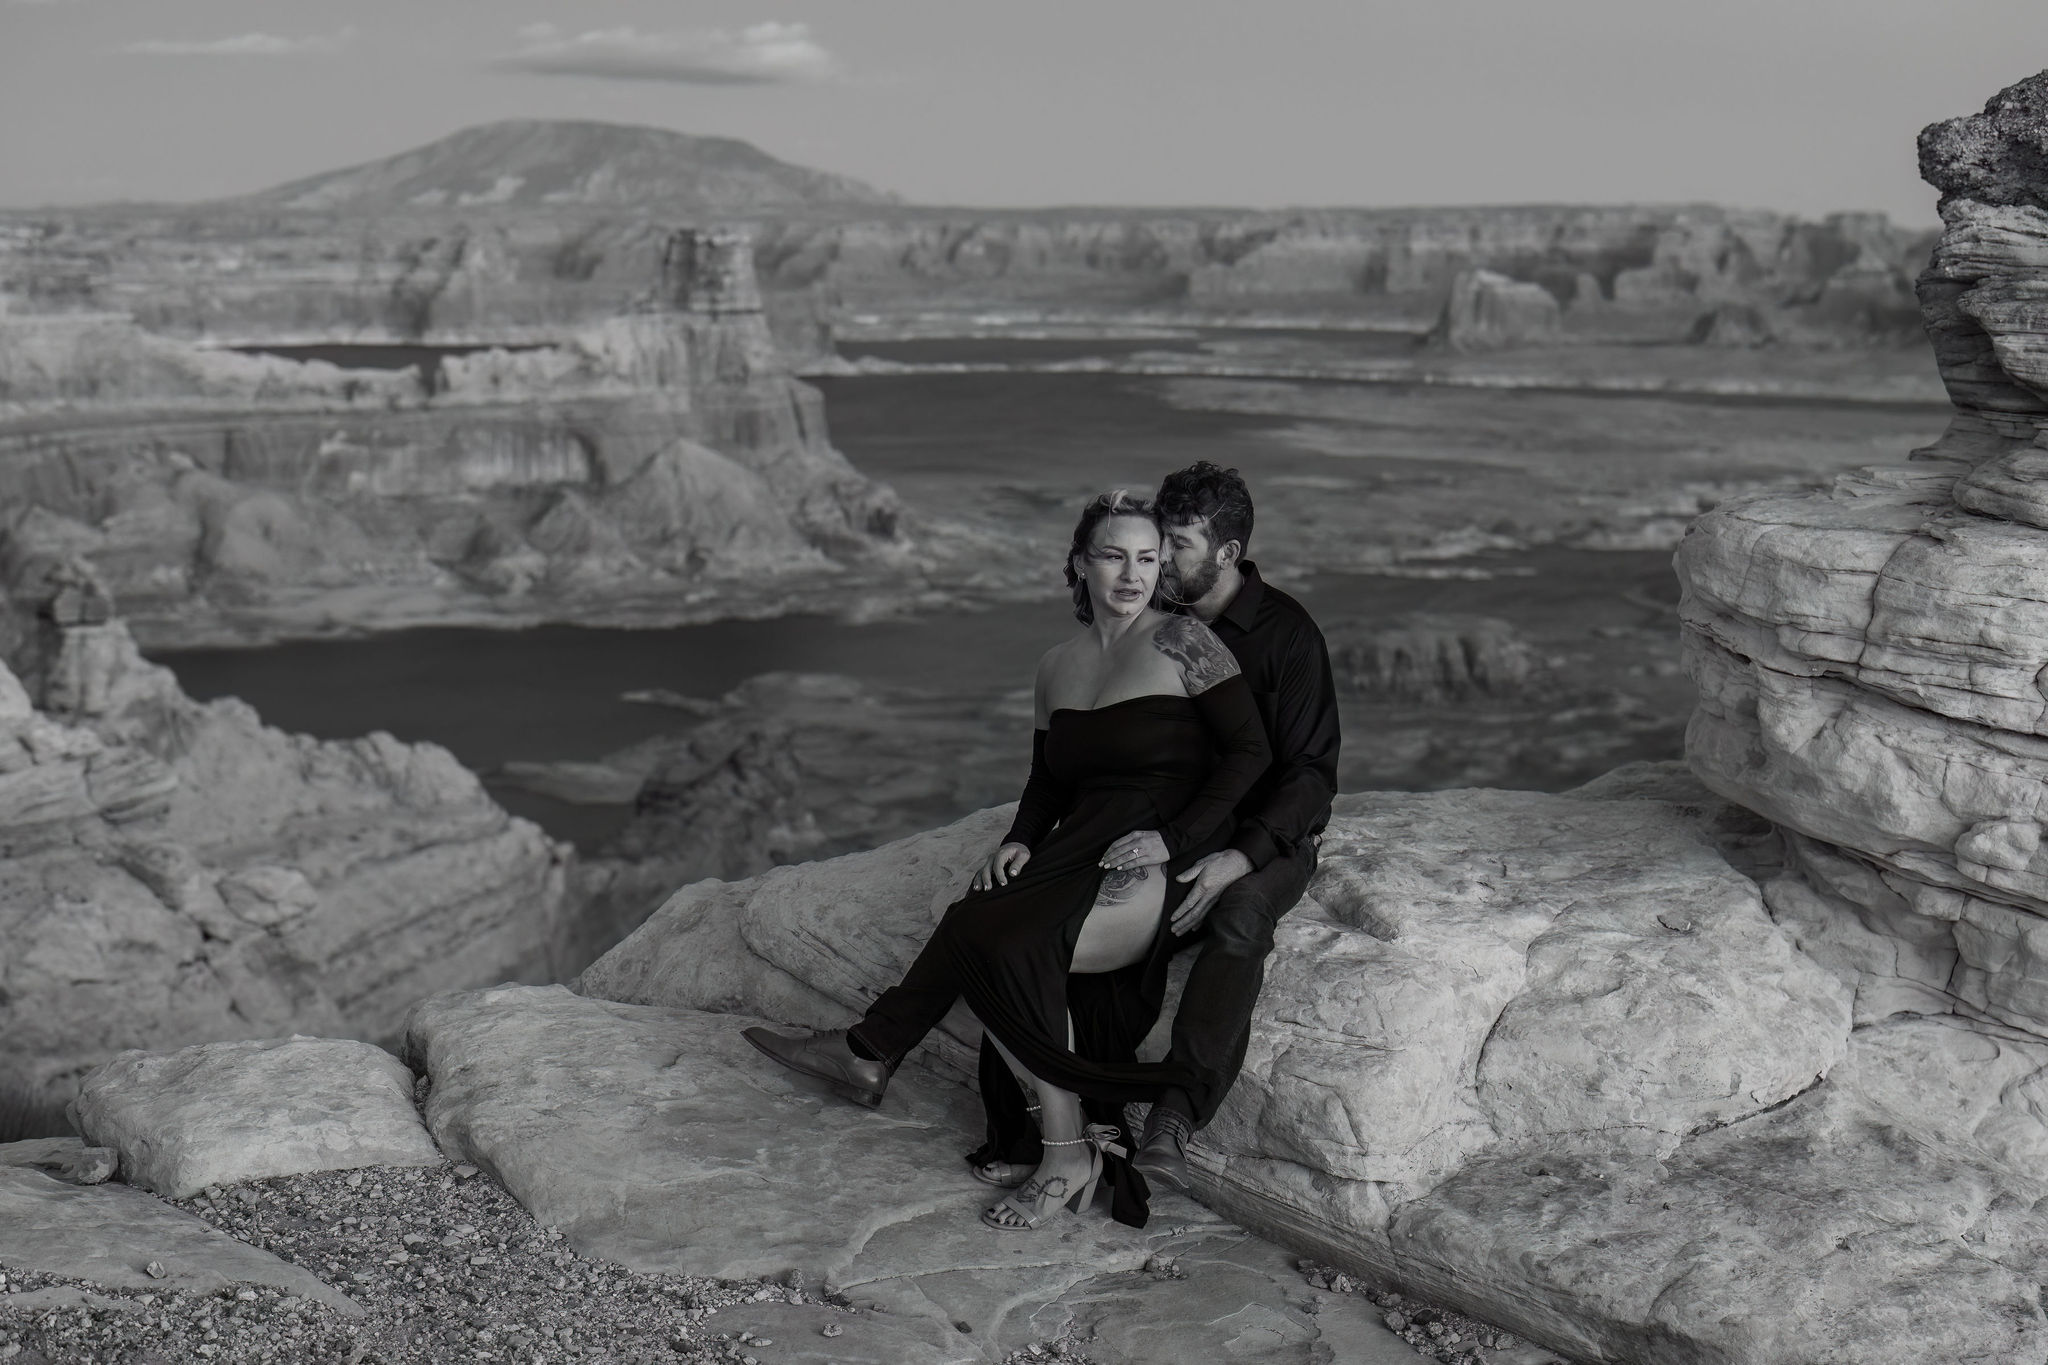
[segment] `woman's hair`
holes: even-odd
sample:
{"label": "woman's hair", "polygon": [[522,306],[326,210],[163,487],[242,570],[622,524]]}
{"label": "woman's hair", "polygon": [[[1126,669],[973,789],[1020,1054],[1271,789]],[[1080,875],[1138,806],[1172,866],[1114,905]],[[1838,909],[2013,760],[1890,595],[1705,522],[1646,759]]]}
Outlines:
{"label": "woman's hair", "polygon": [[1120,488],[1098,495],[1085,507],[1077,524],[1064,568],[1065,579],[1072,593],[1075,617],[1084,625],[1093,623],[1093,609],[1086,581],[1075,571],[1074,560],[1089,553],[1096,528],[1111,516],[1140,517],[1159,525],[1158,513],[1152,502]]}

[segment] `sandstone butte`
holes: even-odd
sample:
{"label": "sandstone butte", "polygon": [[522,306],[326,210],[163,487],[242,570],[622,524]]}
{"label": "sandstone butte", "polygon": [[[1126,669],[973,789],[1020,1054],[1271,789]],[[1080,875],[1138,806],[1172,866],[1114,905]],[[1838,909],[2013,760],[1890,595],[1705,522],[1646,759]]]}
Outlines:
{"label": "sandstone butte", "polygon": [[[1942,190],[1945,231],[1920,294],[1957,415],[1935,447],[1812,493],[1750,496],[1701,518],[1679,553],[1687,650],[1702,697],[1688,737],[1688,766],[1624,769],[1565,796],[1484,790],[1340,797],[1308,897],[1283,924],[1243,1081],[1192,1152],[1199,1196],[1212,1210],[1288,1248],[1465,1310],[1582,1361],[1637,1365],[1912,1365],[1931,1360],[2048,1362],[2048,1159],[2044,803],[2042,574],[2048,531],[2033,472],[2048,441],[2048,72],[1923,135],[1923,173]],[[884,1299],[999,1327],[1008,1289],[1066,1297],[1088,1269],[1136,1269],[1146,1247],[1086,1225],[1065,1226],[992,1290],[987,1269],[964,1277],[939,1204],[964,1225],[970,1189],[935,1159],[977,1140],[965,1090],[973,1023],[949,1020],[874,1115],[811,1096],[731,1043],[746,1018],[835,1026],[896,976],[1007,819],[999,808],[872,851],[684,888],[566,990],[523,987],[439,994],[413,1007],[405,1056],[429,1080],[425,1121],[444,1152],[486,1168],[531,1208],[631,1264],[744,1273],[804,1261]],[[58,726],[11,691],[0,701],[49,806],[81,827],[158,807],[173,786],[145,763],[94,762],[98,732]],[[330,884],[278,864],[198,875],[171,856],[136,864],[204,920],[220,906],[268,932],[323,914]],[[130,1057],[88,1077],[81,1113],[123,1113],[102,1139],[139,1175],[134,1133],[170,1140],[122,1093],[147,1066]],[[33,674],[46,706],[71,695],[121,697],[74,630]],[[52,884],[48,914],[79,916],[90,897]]]}
{"label": "sandstone butte", "polygon": [[321,633],[335,622],[389,626],[448,620],[661,619],[765,609],[805,582],[904,551],[894,493],[860,474],[828,441],[821,395],[792,376],[769,328],[745,235],[719,229],[672,231],[630,306],[530,345],[439,356],[432,366],[380,372],[199,346],[105,313],[0,314],[0,553],[7,561],[76,557],[88,562],[136,628],[186,644]]}

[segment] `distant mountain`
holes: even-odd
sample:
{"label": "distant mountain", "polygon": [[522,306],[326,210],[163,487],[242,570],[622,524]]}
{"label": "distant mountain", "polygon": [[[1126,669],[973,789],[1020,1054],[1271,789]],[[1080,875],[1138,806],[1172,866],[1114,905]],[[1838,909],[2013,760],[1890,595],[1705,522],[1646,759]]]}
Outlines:
{"label": "distant mountain", "polygon": [[399,155],[290,182],[234,201],[281,208],[380,211],[443,207],[610,207],[728,213],[834,205],[896,203],[898,198],[854,179],[785,163],[738,139],[693,136],[655,127],[562,120],[508,120],[467,129]]}

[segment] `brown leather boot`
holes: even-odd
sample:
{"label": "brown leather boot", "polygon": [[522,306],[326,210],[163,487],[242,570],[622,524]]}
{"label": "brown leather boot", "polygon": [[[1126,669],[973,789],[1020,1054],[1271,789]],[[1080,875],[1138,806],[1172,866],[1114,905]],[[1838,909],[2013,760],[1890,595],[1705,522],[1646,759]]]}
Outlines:
{"label": "brown leather boot", "polygon": [[1192,1119],[1165,1104],[1155,1103],[1148,1114],[1139,1150],[1132,1160],[1133,1167],[1144,1174],[1149,1184],[1170,1188],[1182,1194],[1192,1193],[1185,1153],[1193,1131]]}
{"label": "brown leather boot", "polygon": [[871,1109],[880,1104],[893,1070],[884,1062],[861,1058],[850,1049],[845,1030],[828,1030],[797,1036],[779,1034],[757,1025],[742,1030],[742,1036],[755,1048],[793,1071],[827,1082],[835,1093]]}

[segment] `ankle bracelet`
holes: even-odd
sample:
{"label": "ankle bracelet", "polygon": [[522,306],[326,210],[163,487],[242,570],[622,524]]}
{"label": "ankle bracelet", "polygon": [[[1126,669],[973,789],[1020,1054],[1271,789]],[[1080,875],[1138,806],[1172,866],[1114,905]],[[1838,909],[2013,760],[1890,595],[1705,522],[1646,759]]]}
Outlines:
{"label": "ankle bracelet", "polygon": [[1057,1140],[1041,1139],[1041,1146],[1048,1146],[1081,1145],[1090,1143],[1095,1140],[1086,1136],[1078,1139],[1066,1140]]}

